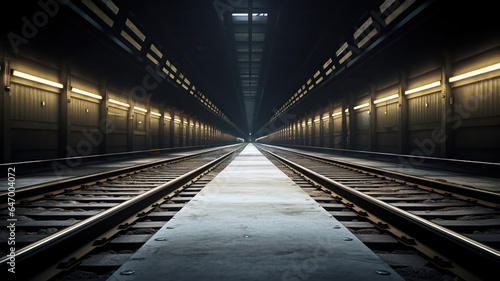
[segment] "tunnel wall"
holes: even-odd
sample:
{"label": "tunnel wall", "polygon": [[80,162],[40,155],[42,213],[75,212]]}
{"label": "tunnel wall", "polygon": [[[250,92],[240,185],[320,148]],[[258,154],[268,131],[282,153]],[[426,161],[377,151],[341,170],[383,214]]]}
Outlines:
{"label": "tunnel wall", "polygon": [[[208,146],[237,143],[236,137],[171,105],[161,105],[152,103],[149,98],[135,99],[131,93],[132,89],[121,88],[104,79],[92,77],[91,72],[82,71],[77,66],[66,63],[43,59],[41,55],[34,56],[24,51],[23,56],[4,52],[1,57],[1,86],[5,91],[0,105],[2,109],[1,120],[1,131],[2,163],[10,162],[92,155],[96,154],[191,146]],[[56,84],[49,85],[14,75],[14,71],[45,79]],[[95,96],[74,92],[75,88],[95,95]]]}
{"label": "tunnel wall", "polygon": [[[257,139],[258,142],[285,145],[295,145],[410,154],[420,156],[434,156],[499,162],[500,156],[500,68],[500,46],[494,45],[453,52],[447,56],[435,56],[426,59],[399,72],[390,74],[378,81],[355,87],[364,89],[342,94],[332,92],[333,99],[326,102],[324,106],[284,121],[284,125],[270,133]],[[473,71],[484,70],[489,67],[494,69],[481,74]]]}

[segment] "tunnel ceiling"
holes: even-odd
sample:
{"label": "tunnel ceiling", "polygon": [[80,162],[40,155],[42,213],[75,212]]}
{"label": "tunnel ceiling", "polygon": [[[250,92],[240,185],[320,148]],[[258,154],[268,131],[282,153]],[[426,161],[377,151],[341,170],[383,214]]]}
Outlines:
{"label": "tunnel ceiling", "polygon": [[362,16],[379,5],[378,1],[354,1],[350,0],[334,1],[280,1],[264,0],[242,1],[116,1],[116,6],[129,10],[136,20],[151,37],[162,38],[162,44],[175,58],[179,65],[216,105],[244,132],[254,132],[261,128],[295,90],[312,74],[316,67],[336,49],[343,38],[352,32],[354,26]]}
{"label": "tunnel ceiling", "polygon": [[[189,80],[200,91],[231,121],[238,134],[256,133],[325,63],[328,58],[341,56],[343,45],[369,18],[374,18],[373,11],[380,9],[382,2],[396,5],[405,1],[342,0],[319,0],[309,1],[287,0],[209,0],[130,1],[114,0],[112,2],[120,11],[107,11],[108,15],[116,12],[114,20],[123,22],[129,18],[136,28],[146,35],[145,43],[153,43]],[[110,7],[107,0],[85,0],[68,7],[61,7],[63,15],[56,14],[46,27],[40,28],[40,34],[33,40],[38,48],[75,57],[104,73],[112,72],[123,80],[130,81],[132,76],[139,76],[144,67],[94,26],[83,15],[92,12],[81,3],[92,3],[102,9]],[[23,23],[21,19],[25,16],[29,17],[41,9],[35,1],[19,1],[8,19],[3,19],[5,32],[19,29]],[[198,102],[187,95],[178,98],[167,95],[154,96],[154,100],[189,106]],[[415,10],[420,4],[434,1],[406,1],[414,4]],[[136,64],[139,70],[124,70],[131,64]],[[85,13],[74,13],[79,9]]]}

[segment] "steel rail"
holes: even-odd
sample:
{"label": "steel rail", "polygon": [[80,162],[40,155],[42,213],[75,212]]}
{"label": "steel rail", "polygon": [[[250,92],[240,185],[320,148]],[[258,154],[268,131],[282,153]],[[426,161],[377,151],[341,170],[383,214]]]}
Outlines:
{"label": "steel rail", "polygon": [[341,165],[355,169],[385,177],[389,177],[399,182],[402,182],[409,185],[416,185],[417,187],[436,192],[448,194],[451,193],[466,200],[475,202],[477,199],[481,204],[496,208],[500,208],[500,193],[497,193],[468,187],[456,184],[443,182],[411,175],[376,168],[358,164],[350,163],[345,161],[332,159],[307,153],[295,151],[279,147],[264,145],[266,146],[297,154],[298,155],[318,160]]}
{"label": "steel rail", "polygon": [[[100,181],[113,177],[133,173],[140,170],[167,163],[180,161],[199,156],[208,153],[223,149],[228,147],[218,147],[213,149],[206,151],[189,155],[182,156],[166,159],[151,162],[127,167],[104,172],[88,175],[70,178],[48,183],[36,185],[16,190],[16,202],[24,201],[28,198],[31,198],[58,191],[63,191],[67,188],[78,186]],[[8,196],[8,191],[0,193],[0,208],[7,208]]]}
{"label": "steel rail", "polygon": [[462,235],[379,200],[317,173],[267,150],[260,148],[284,164],[318,184],[329,189],[338,201],[349,201],[350,207],[370,219],[375,223],[390,232],[397,235],[400,240],[429,256],[433,262],[446,268],[466,280],[489,280],[498,274],[498,266],[500,262],[500,252],[494,249]]}
{"label": "steel rail", "polygon": [[[79,248],[91,245],[113,228],[118,229],[121,224],[132,216],[136,216],[156,202],[179,187],[189,184],[197,178],[215,167],[239,149],[238,148],[202,166],[142,194],[94,216],[79,222],[72,226],[16,251],[15,256],[16,271],[15,278],[19,280],[29,280],[35,276],[47,276],[46,273],[39,273],[49,270],[53,270],[61,265],[60,261],[65,260],[71,263],[73,256],[67,253],[78,251]],[[0,270],[6,272],[9,267],[9,260],[8,256],[4,256],[0,261]]]}

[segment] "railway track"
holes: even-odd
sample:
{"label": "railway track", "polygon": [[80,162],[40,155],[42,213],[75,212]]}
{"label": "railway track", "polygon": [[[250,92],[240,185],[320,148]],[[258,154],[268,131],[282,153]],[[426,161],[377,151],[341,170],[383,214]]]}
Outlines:
{"label": "railway track", "polygon": [[[16,271],[15,280],[47,280],[82,265],[82,258],[105,248],[112,252],[121,249],[126,245],[126,253],[132,251],[148,238],[168,220],[201,189],[199,184],[208,182],[208,173],[241,149],[241,145],[180,157],[86,177],[43,185],[19,191],[16,195],[15,216],[16,249],[15,256]],[[0,264],[1,270],[7,270],[10,259],[8,252],[3,252]],[[121,258],[125,258],[127,254],[113,257],[105,254],[107,260],[117,262]],[[10,210],[6,206],[2,206],[0,216],[8,218]],[[2,239],[2,244],[2,249],[8,249],[7,239]],[[110,269],[102,265],[90,268]],[[9,223],[6,219],[2,219],[1,224]],[[92,264],[92,259],[83,264]],[[136,234],[128,237],[127,233]],[[4,236],[10,233],[0,233]]]}
{"label": "railway track", "polygon": [[361,234],[361,239],[369,245],[376,241],[390,243],[391,239],[362,237],[363,232],[376,227],[375,233],[388,233],[396,240],[426,256],[428,260],[437,266],[467,280],[491,280],[500,261],[500,194],[465,188],[461,189],[455,185],[448,184],[400,174],[395,175],[390,172],[340,163],[316,156],[279,149],[268,146],[257,146],[269,157],[285,166],[314,186],[320,194],[314,193],[314,199],[355,233]]}

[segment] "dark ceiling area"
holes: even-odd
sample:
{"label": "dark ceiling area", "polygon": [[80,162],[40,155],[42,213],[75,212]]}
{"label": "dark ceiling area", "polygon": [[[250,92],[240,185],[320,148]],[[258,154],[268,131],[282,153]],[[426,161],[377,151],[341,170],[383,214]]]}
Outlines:
{"label": "dark ceiling area", "polygon": [[[260,130],[289,98],[331,58],[335,57],[335,53],[382,3],[392,1],[355,0],[319,0],[309,1],[287,0],[171,0],[167,1],[153,0],[136,1],[112,0],[119,9],[115,21],[129,19],[146,35],[146,42],[152,43],[215,105],[224,113],[234,126],[211,113],[190,95],[186,95],[176,83],[163,83],[152,95],[152,101],[169,103],[203,118],[211,120],[229,132],[243,136]],[[29,49],[58,58],[65,57],[94,72],[95,76],[105,76],[121,83],[125,87],[132,87],[141,82],[145,72],[145,61],[134,53],[119,47],[110,35],[92,24],[76,11],[74,7],[86,12],[81,1],[72,1],[74,5],[59,5],[60,10],[42,26],[28,43],[18,45],[21,52]],[[411,38],[410,31],[423,40],[433,40],[436,35],[451,32],[442,41],[450,40],[457,41],[453,36],[460,34],[462,25],[455,26],[458,21],[464,21],[463,16],[470,9],[461,2],[461,7],[448,6],[452,1],[416,1],[403,18],[416,11],[418,7],[427,5],[421,14],[411,19],[396,32],[386,29],[385,40],[362,59],[368,61],[364,74],[358,71],[343,80],[344,87],[356,84],[357,75],[365,77],[380,67],[380,63],[390,63],[412,55],[390,48],[402,38]],[[23,30],[24,18],[31,19],[41,9],[37,1],[15,1],[9,9],[8,17],[2,19],[2,34]],[[326,97],[322,92],[315,97],[309,100],[316,104]],[[108,1],[86,0],[104,7]],[[307,105],[301,101],[293,107]],[[472,11],[484,9],[475,5]],[[434,29],[429,36],[426,32],[429,28]],[[442,9],[449,9],[450,16]],[[11,43],[4,37],[5,44]],[[473,26],[481,25],[475,21]]]}

